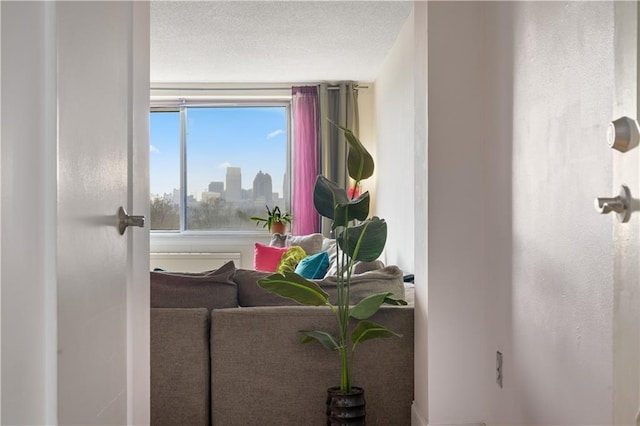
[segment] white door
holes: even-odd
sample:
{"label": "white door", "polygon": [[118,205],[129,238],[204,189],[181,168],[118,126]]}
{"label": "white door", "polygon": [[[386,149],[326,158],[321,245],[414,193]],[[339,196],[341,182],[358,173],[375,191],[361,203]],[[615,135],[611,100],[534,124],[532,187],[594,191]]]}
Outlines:
{"label": "white door", "polygon": [[60,424],[142,424],[148,420],[148,375],[148,277],[148,244],[145,229],[130,228],[121,236],[117,226],[117,210],[121,205],[130,213],[145,215],[148,209],[147,180],[136,178],[146,175],[148,152],[146,123],[148,115],[148,4],[135,2],[61,2],[57,4],[58,112],[58,219],[57,238],[58,304],[58,418]]}
{"label": "white door", "polygon": [[[640,214],[638,202],[634,201],[631,207],[634,211],[626,224],[613,218],[614,268],[614,285],[613,304],[614,308],[613,331],[613,406],[614,424],[620,425],[640,424],[638,417],[640,406]],[[638,4],[634,2],[616,2],[616,37],[615,41],[616,55],[616,88],[613,120],[625,116],[638,119],[638,90],[640,86],[638,68],[639,55],[638,42]],[[612,195],[617,195],[621,185],[629,186],[632,198],[640,200],[640,146],[635,146],[625,152],[612,150],[614,170]]]}

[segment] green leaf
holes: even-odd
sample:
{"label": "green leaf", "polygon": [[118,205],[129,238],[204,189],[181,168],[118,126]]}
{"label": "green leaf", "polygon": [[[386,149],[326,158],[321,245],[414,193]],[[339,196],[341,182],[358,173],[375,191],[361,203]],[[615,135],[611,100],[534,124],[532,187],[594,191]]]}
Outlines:
{"label": "green leaf", "polygon": [[350,316],[359,320],[363,320],[371,317],[377,312],[382,304],[399,305],[407,305],[406,301],[394,298],[392,293],[388,292],[386,293],[382,293],[371,295],[361,300],[350,312]]}
{"label": "green leaf", "polygon": [[405,306],[409,304],[404,300],[391,297],[387,297],[384,302],[385,304],[399,306]]}
{"label": "green leaf", "polygon": [[351,334],[351,341],[353,342],[354,346],[360,343],[370,339],[379,338],[402,337],[402,336],[396,333],[389,330],[382,326],[369,321],[360,321]]}
{"label": "green leaf", "polygon": [[387,234],[387,226],[384,220],[377,217],[373,217],[356,226],[350,227],[348,231],[349,237],[348,241],[344,240],[346,232],[341,233],[337,238],[340,248],[348,254],[350,258],[362,261],[374,261],[379,257],[383,250],[386,242]]}
{"label": "green leaf", "polygon": [[372,157],[361,142],[353,133],[350,129],[343,127],[332,122],[334,125],[342,130],[348,143],[348,152],[347,165],[349,176],[358,182],[372,176],[374,171],[374,162]]}
{"label": "green leaf", "polygon": [[339,345],[335,338],[330,333],[322,331],[301,331],[300,343],[307,343],[313,340],[317,341],[330,350],[339,350]]}
{"label": "green leaf", "polygon": [[363,222],[367,217],[369,213],[370,198],[368,190],[355,199],[350,200],[346,203],[340,203],[334,208],[335,216],[333,226],[333,230],[338,226],[346,226],[347,223],[355,219]]}
{"label": "green leaf", "polygon": [[344,189],[339,187],[333,182],[327,179],[323,176],[319,175],[316,180],[314,191],[314,205],[317,212],[322,216],[330,219],[334,219],[334,210],[336,205],[348,203],[349,201],[348,195]]}
{"label": "green leaf", "polygon": [[308,280],[293,272],[286,272],[283,274],[274,274],[261,279],[257,282],[259,286],[282,297],[289,298],[297,302],[305,305],[316,306],[324,305],[328,304],[328,299],[329,295],[315,282]]}

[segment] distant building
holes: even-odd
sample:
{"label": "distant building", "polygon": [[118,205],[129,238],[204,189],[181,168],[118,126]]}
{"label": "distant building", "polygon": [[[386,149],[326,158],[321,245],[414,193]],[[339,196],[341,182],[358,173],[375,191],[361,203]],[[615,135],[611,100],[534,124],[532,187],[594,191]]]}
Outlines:
{"label": "distant building", "polygon": [[240,167],[227,167],[226,178],[226,186],[225,197],[227,201],[240,201],[242,198],[242,189],[241,184],[242,180]]}
{"label": "distant building", "polygon": [[273,198],[272,193],[272,180],[270,174],[261,172],[260,170],[254,179],[253,184],[253,200],[256,201],[260,199],[264,198],[266,204],[270,204]]}
{"label": "distant building", "polygon": [[215,182],[210,182],[209,186],[208,187],[208,192],[217,193],[222,194],[224,191],[224,182],[217,181]]}

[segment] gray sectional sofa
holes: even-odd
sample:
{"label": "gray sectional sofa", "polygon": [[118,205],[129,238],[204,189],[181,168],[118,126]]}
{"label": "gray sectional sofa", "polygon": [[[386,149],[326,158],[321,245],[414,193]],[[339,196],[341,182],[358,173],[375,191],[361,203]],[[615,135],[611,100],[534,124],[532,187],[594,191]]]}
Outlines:
{"label": "gray sectional sofa", "polygon": [[[271,294],[257,286],[256,281],[269,273],[238,269],[230,262],[217,270],[199,274],[151,273],[151,425],[217,425],[221,426],[270,425],[325,425],[326,388],[339,384],[339,360],[337,355],[314,343],[303,345],[298,343],[298,329],[335,329],[335,319],[326,307],[307,307]],[[402,338],[372,340],[362,344],[355,355],[354,384],[365,388],[368,425],[410,425],[410,409],[413,398],[413,309],[412,305],[400,307],[383,307],[374,320],[401,334]],[[387,289],[399,297],[405,296],[402,272],[393,266],[356,275],[353,284],[355,301],[369,291],[376,292]],[[335,278],[328,277],[318,283],[330,294],[335,291]]]}

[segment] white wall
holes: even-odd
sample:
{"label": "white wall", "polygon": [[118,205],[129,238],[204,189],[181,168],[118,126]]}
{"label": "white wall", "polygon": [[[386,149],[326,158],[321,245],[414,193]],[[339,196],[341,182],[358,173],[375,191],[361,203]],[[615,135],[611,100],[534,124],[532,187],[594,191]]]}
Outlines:
{"label": "white wall", "polygon": [[413,156],[414,146],[413,49],[413,15],[409,15],[393,47],[389,53],[375,81],[376,129],[377,129],[375,210],[377,215],[387,221],[388,233],[386,248],[386,264],[396,264],[407,273],[414,273],[414,173]]}
{"label": "white wall", "polygon": [[[413,40],[403,31],[376,82],[376,108],[378,131],[378,213],[390,223],[428,224],[428,247],[420,247],[418,236],[414,242],[417,290],[424,273],[428,276],[428,292],[416,293],[416,425],[428,417],[429,424],[611,424],[613,400],[613,300],[624,295],[613,287],[612,219],[594,213],[593,198],[612,192],[612,155],[604,140],[606,125],[614,117],[615,89],[623,84],[619,67],[625,66],[616,53],[615,2],[583,2],[415,2]],[[415,187],[405,193],[414,197],[414,212],[407,220],[397,208],[398,199],[390,196],[387,188],[401,188],[407,178],[397,172],[397,164],[414,154]],[[495,382],[495,355],[498,350],[504,354],[504,386],[501,390]],[[395,134],[412,125],[416,149],[405,146]],[[414,90],[414,103],[405,106],[393,94],[395,90]],[[388,257],[402,257],[403,249],[392,241],[387,245]],[[428,84],[428,115],[421,99]],[[421,197],[428,184],[428,211]],[[427,160],[426,177],[422,175],[420,158]],[[412,83],[406,69],[413,69],[417,80]],[[428,123],[428,143],[421,139]],[[428,336],[428,356],[421,340]],[[416,119],[407,125],[407,115]]]}
{"label": "white wall", "polygon": [[[484,301],[490,268],[488,264],[491,239],[487,228],[493,212],[487,198],[500,188],[491,188],[488,173],[498,157],[493,156],[501,151],[487,135],[487,113],[490,109],[491,92],[487,86],[487,68],[492,64],[485,51],[484,4],[478,3],[429,3],[427,28],[428,38],[428,319],[429,424],[463,424],[483,421],[488,415],[488,394],[492,366],[485,318],[488,312]],[[496,206],[494,214],[501,214],[502,206]]]}
{"label": "white wall", "polygon": [[253,269],[254,261],[254,245],[257,241],[263,244],[270,244],[270,235],[266,230],[263,233],[257,234],[252,233],[248,234],[239,234],[230,238],[214,238],[205,234],[188,236],[177,234],[164,233],[152,234],[150,240],[150,249],[151,253],[170,253],[174,252],[197,253],[240,253],[241,257],[241,263],[235,267],[246,269]]}
{"label": "white wall", "polygon": [[377,140],[377,174],[376,213],[387,220],[389,227],[389,237],[386,250],[386,263],[395,263],[415,274],[416,294],[415,302],[414,379],[414,402],[412,420],[414,425],[425,425],[428,417],[428,325],[427,248],[428,235],[427,196],[427,40],[427,2],[415,2],[413,11],[407,19],[375,82],[375,101]]}
{"label": "white wall", "polygon": [[[372,156],[377,168],[378,162],[376,149],[377,143],[377,128],[375,112],[375,82],[360,82],[360,87],[358,91],[358,95],[359,139]],[[374,216],[378,215],[376,208],[376,193],[378,172],[377,169],[373,176],[372,176],[361,183],[362,192],[370,191],[370,207],[369,216]]]}
{"label": "white wall", "polygon": [[416,426],[426,425],[428,414],[428,288],[427,284],[428,272],[428,143],[427,127],[428,123],[428,55],[427,38],[428,4],[424,2],[415,2],[413,11],[414,27],[414,131],[414,208],[415,287],[414,330],[414,403],[412,415],[412,423]]}
{"label": "white wall", "polygon": [[1,309],[2,343],[1,369],[2,407],[1,424],[54,424],[56,420],[55,248],[56,189],[55,158],[56,136],[55,92],[55,11],[53,3],[41,2],[2,2],[2,88],[1,109],[2,115],[1,144],[2,156],[1,173],[2,216],[1,243],[2,305]]}
{"label": "white wall", "polygon": [[[428,3],[429,96],[429,213],[429,422],[433,424],[458,424],[483,421],[493,424],[612,424],[612,354],[613,270],[611,219],[594,214],[593,197],[612,192],[612,157],[604,139],[606,124],[613,118],[614,68],[614,3],[568,2]],[[504,389],[494,383],[495,350],[504,353]]]}

